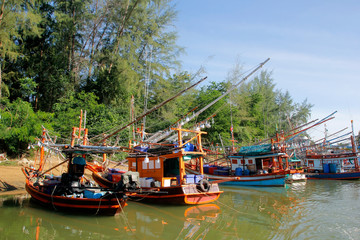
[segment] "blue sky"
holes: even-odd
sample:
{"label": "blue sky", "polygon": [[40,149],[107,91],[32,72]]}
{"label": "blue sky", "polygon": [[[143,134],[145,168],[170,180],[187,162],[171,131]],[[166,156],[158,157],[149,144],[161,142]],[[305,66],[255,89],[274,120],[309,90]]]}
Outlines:
{"label": "blue sky", "polygon": [[[181,56],[183,68],[193,73],[203,66],[206,70],[208,81],[223,81],[239,59],[245,71],[252,68],[269,57],[271,60],[262,68],[271,72],[277,89],[289,92],[295,102],[302,103],[305,99],[314,105],[311,119],[322,119],[336,110],[335,119],[328,121],[326,125],[330,133],[336,132],[348,126],[350,128],[342,133],[352,130],[350,120],[354,120],[354,127],[356,135],[360,128],[360,1],[347,0],[343,1],[326,0],[311,1],[307,0],[299,1],[231,0],[222,1],[206,0],[175,0],[178,16],[175,26],[179,36],[178,45],[184,47],[186,53]],[[324,125],[307,131],[316,139],[324,136]]]}

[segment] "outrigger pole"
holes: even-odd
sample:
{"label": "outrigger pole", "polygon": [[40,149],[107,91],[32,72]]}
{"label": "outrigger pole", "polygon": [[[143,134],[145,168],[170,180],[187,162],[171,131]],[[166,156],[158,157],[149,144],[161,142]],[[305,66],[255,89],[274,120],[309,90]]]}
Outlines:
{"label": "outrigger pole", "polygon": [[204,80],[208,78],[206,76],[199,81],[191,86],[179,92],[179,93],[172,97],[157,105],[148,111],[131,122],[125,125],[113,133],[108,135],[99,141],[98,140],[97,144],[102,142],[107,139],[113,136],[129,126],[140,120],[152,112],[156,110],[169,102],[195,86],[204,81]]}
{"label": "outrigger pole", "polygon": [[[258,70],[264,66],[270,59],[271,58],[268,58],[252,71],[240,81],[234,85],[227,91],[209,104],[197,112],[188,119],[186,120],[184,124],[190,121],[201,114],[202,113],[217,102],[239,86],[253,74]],[[154,139],[154,136],[149,138],[147,141],[156,142],[157,142],[163,139],[169,135],[166,134],[164,134]]]}
{"label": "outrigger pole", "polygon": [[229,90],[222,95],[220,96],[212,102],[200,110],[189,118],[190,119],[185,122],[189,122],[190,121],[199,115],[213,105],[231,92],[235,89],[245,81],[253,74],[258,70],[264,66],[270,59],[270,57],[263,62],[259,64],[259,66],[252,71],[240,81],[236,84],[232,86]]}
{"label": "outrigger pole", "polygon": [[[331,137],[338,134],[339,133],[347,129],[348,127],[344,128],[343,129],[329,135],[327,136],[330,137]],[[325,138],[320,138],[322,139],[319,139],[315,141],[314,142],[314,143],[325,140]]]}

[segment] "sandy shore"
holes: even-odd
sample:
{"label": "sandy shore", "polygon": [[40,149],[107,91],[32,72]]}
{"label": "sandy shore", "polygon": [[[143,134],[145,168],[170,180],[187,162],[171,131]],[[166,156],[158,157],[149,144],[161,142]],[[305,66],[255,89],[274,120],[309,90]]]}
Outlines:
{"label": "sandy shore", "polygon": [[25,177],[22,171],[21,170],[21,166],[0,166],[0,195],[9,195],[26,193],[25,188]]}

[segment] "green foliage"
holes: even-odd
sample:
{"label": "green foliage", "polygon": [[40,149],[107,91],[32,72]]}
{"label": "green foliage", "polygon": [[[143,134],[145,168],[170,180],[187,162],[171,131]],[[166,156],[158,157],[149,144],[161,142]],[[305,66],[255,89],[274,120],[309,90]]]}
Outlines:
{"label": "green foliage", "polygon": [[[135,100],[133,108],[135,118],[181,91],[192,84],[193,76],[181,69],[177,58],[182,52],[182,48],[176,45],[177,34],[173,29],[176,13],[173,2],[169,0],[140,0],[118,1],[113,0],[95,1],[83,0],[37,1],[16,1],[4,1],[4,18],[0,19],[0,68],[2,75],[0,82],[2,96],[0,146],[4,150],[16,155],[24,150],[28,144],[41,134],[41,125],[46,125],[53,135],[58,136],[57,142],[69,142],[71,128],[79,125],[79,115],[81,110],[86,111],[86,125],[89,130],[89,139],[94,142],[98,141],[104,132],[111,133],[131,121],[130,113],[130,102],[133,96]],[[245,144],[271,136],[281,130],[286,131],[308,120],[312,105],[305,101],[301,103],[294,103],[288,92],[283,93],[275,89],[274,79],[271,72],[262,71],[259,75],[217,102],[184,127],[190,128],[207,119],[212,125],[204,139],[208,144],[220,142],[220,135],[225,145],[231,145],[231,126],[235,137],[239,144]],[[145,123],[147,133],[165,129],[185,116],[192,110],[198,111],[209,104],[228,90],[232,85],[241,80],[243,69],[238,63],[224,82],[213,82],[199,89],[192,89],[136,123],[134,127],[140,127],[140,122]],[[106,140],[108,144],[126,145],[131,129],[127,129]]]}
{"label": "green foliage", "polygon": [[59,133],[61,138],[57,140],[64,143],[69,143],[71,136],[71,131],[72,127],[77,127],[80,123],[79,117],[82,109],[83,111],[84,120],[86,114],[86,126],[89,130],[89,136],[90,140],[94,136],[98,135],[124,123],[126,121],[123,114],[114,108],[109,109],[103,104],[98,104],[96,94],[81,92],[80,93],[72,95],[67,98],[63,98],[59,103],[55,104],[54,108],[55,114],[53,124],[55,131]]}
{"label": "green foliage", "polygon": [[[190,111],[194,101],[194,90],[192,89],[178,97],[161,108],[155,112],[149,115],[147,119],[147,131],[152,132],[165,129],[166,128],[177,121],[189,111]],[[149,95],[148,104],[147,108],[150,109],[154,106],[172,97],[191,85],[191,81],[190,76],[187,72],[183,72],[178,74],[174,74],[166,79],[160,79],[151,85],[149,91]]]}
{"label": "green foliage", "polygon": [[29,103],[18,99],[12,103],[11,103],[4,98],[1,103],[0,116],[1,116],[0,123],[0,150],[7,152],[11,156],[22,154],[27,148],[29,143],[34,143],[37,137],[41,135],[43,125],[47,128],[51,129],[50,123],[52,119],[52,114],[41,112],[35,113]]}

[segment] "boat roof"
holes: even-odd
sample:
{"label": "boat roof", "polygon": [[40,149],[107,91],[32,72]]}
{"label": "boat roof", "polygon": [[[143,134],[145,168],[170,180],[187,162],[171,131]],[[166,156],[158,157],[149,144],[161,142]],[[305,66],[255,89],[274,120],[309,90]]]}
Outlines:
{"label": "boat roof", "polygon": [[272,153],[272,154],[256,155],[237,155],[227,156],[230,158],[251,158],[249,157],[254,158],[264,158],[268,157],[281,156],[286,154],[284,153]]}

